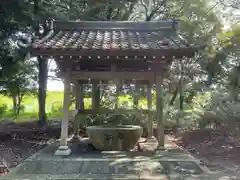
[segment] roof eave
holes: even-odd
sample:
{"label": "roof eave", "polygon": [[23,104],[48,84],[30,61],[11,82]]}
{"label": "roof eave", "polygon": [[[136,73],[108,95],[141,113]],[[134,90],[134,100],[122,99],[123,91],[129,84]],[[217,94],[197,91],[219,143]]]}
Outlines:
{"label": "roof eave", "polygon": [[114,57],[121,56],[137,56],[141,57],[146,56],[154,56],[158,57],[165,56],[174,56],[178,58],[185,56],[186,57],[192,57],[199,49],[198,47],[178,48],[172,48],[152,49],[128,49],[124,50],[120,49],[111,49],[107,50],[97,49],[91,49],[71,48],[46,48],[36,47],[36,46],[31,48],[31,54],[37,56],[41,56],[39,55],[46,56],[50,56],[48,57],[55,56],[106,56]]}

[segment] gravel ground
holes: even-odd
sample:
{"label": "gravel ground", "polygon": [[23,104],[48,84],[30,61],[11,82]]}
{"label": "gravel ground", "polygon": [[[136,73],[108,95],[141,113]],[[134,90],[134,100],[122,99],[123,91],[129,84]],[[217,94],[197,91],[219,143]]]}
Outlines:
{"label": "gravel ground", "polygon": [[210,170],[215,171],[219,171],[228,173],[232,173],[240,172],[240,158],[239,154],[240,150],[240,135],[237,133],[229,133],[234,131],[227,131],[227,132],[223,129],[211,130],[213,129],[207,129],[203,130],[197,130],[180,133],[174,135],[174,142],[179,146],[183,148],[188,150],[194,156],[201,160]]}
{"label": "gravel ground", "polygon": [[30,123],[20,124],[8,123],[4,123],[0,124],[0,159],[4,160],[9,168],[15,167],[17,165],[27,158],[34,154],[36,152],[43,148],[48,144],[59,137],[60,133],[60,127],[59,123],[53,124],[52,125],[48,127],[43,129],[37,128],[37,124],[34,122]]}

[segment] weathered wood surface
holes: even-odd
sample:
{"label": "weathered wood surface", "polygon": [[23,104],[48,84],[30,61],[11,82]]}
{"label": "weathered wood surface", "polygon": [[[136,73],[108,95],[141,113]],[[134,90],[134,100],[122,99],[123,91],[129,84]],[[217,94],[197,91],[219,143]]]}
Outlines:
{"label": "weathered wood surface", "polygon": [[120,114],[118,115],[125,114],[133,114],[142,113],[146,114],[151,113],[153,115],[157,114],[155,110],[139,109],[135,110],[137,109],[127,109],[123,108],[113,109],[105,108],[101,108],[99,109],[80,109],[78,110],[78,114]]}
{"label": "weathered wood surface", "polygon": [[154,80],[155,76],[154,77],[154,72],[117,72],[108,72],[96,71],[90,72],[92,71],[87,72],[77,71],[72,71],[71,74],[71,78],[74,79],[78,80],[82,79],[84,80],[88,79],[103,80],[110,80],[118,78],[118,79],[131,80],[135,79],[136,80]]}

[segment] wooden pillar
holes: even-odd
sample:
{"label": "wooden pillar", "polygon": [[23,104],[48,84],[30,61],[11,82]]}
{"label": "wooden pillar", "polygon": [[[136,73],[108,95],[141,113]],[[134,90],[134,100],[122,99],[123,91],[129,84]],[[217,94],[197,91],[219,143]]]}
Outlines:
{"label": "wooden pillar", "polygon": [[134,108],[138,108],[139,96],[139,85],[138,85],[136,80],[134,80],[134,91],[133,104]]}
{"label": "wooden pillar", "polygon": [[97,86],[98,84],[94,81],[93,80],[92,87],[92,109],[96,109],[95,110],[99,107],[96,106],[98,106],[97,104],[97,100],[96,97],[97,99],[96,92],[98,87]]}
{"label": "wooden pillar", "polygon": [[183,65],[184,65],[182,60],[180,60],[180,73],[179,88],[179,104],[180,102],[179,106],[179,110],[176,120],[177,128],[181,127],[180,126],[180,122],[179,122],[182,116],[184,109],[183,104],[184,106],[184,89],[183,82],[184,84],[183,80],[184,76],[184,71],[183,67],[184,69]]}
{"label": "wooden pillar", "polygon": [[[121,84],[119,79],[116,77],[114,77],[113,82],[116,86],[115,101],[115,108],[114,106],[115,109],[119,108],[119,93]],[[112,72],[116,72],[117,68],[115,64],[112,64],[111,66],[111,70]]]}
{"label": "wooden pillar", "polygon": [[[76,109],[79,110],[81,109],[82,111],[84,108],[84,99],[83,88],[83,84],[79,83],[81,82],[76,82]],[[79,137],[79,130],[80,116],[78,113],[75,117],[74,122],[74,138],[78,139]]]}
{"label": "wooden pillar", "polygon": [[161,74],[160,73],[156,73],[156,102],[157,120],[157,132],[158,148],[163,150],[165,142],[164,131],[164,126],[163,105],[164,101],[163,90],[163,79]]}
{"label": "wooden pillar", "polygon": [[152,83],[150,80],[147,86],[147,107],[149,111],[148,114],[148,138],[152,138],[153,136],[153,122],[151,110],[152,110]]}
{"label": "wooden pillar", "polygon": [[66,72],[64,75],[64,92],[63,109],[63,115],[61,123],[61,134],[60,145],[58,149],[55,153],[55,155],[68,155],[72,152],[71,151],[67,144],[68,138],[68,119],[69,115],[70,97],[70,75],[71,71],[70,68],[67,68]]}
{"label": "wooden pillar", "polygon": [[120,88],[121,84],[119,80],[116,79],[115,81],[116,87],[116,92],[115,97],[116,95],[115,102],[115,109],[119,108],[119,100]]}

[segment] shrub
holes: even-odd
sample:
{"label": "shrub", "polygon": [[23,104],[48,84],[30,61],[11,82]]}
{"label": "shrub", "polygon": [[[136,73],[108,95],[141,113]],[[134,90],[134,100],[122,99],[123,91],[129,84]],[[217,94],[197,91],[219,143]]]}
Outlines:
{"label": "shrub", "polygon": [[220,127],[222,125],[222,121],[221,117],[220,117],[213,111],[205,111],[201,116],[199,119],[198,124],[199,128],[202,129],[208,127],[206,126]]}
{"label": "shrub", "polygon": [[238,102],[233,102],[231,98],[228,94],[227,92],[214,92],[213,91],[212,96],[209,100],[208,104],[205,108],[205,112],[204,112],[199,120],[199,128],[203,128],[209,125],[217,127],[223,125],[231,126],[236,128],[238,125],[240,121],[240,103]]}
{"label": "shrub", "polygon": [[1,118],[3,114],[6,113],[6,112],[8,108],[6,104],[2,104],[1,106],[0,104],[0,116]]}
{"label": "shrub", "polygon": [[52,103],[51,109],[51,113],[55,113],[61,111],[62,109],[62,102],[56,102]]}
{"label": "shrub", "polygon": [[147,125],[146,116],[140,111],[141,112],[134,111],[130,113],[127,111],[124,113],[122,109],[121,109],[119,113],[117,110],[112,112],[113,113],[107,114],[90,115],[86,116],[82,115],[76,115],[80,117],[78,118],[82,127],[85,126],[96,125],[109,124],[113,124],[134,125],[139,125],[143,127],[147,127]]}
{"label": "shrub", "polygon": [[23,104],[21,104],[19,110],[19,112],[25,112],[25,105]]}

